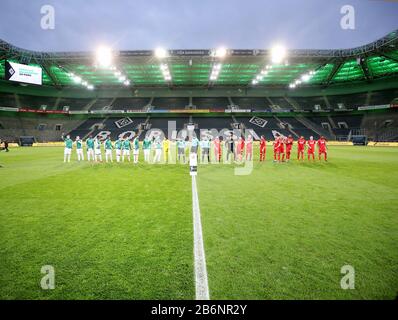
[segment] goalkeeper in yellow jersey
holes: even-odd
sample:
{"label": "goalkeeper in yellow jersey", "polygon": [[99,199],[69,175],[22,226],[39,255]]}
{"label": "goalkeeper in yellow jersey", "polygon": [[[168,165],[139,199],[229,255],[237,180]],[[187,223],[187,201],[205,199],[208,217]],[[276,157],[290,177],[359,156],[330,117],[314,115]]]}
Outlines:
{"label": "goalkeeper in yellow jersey", "polygon": [[168,160],[169,148],[170,142],[165,136],[165,139],[163,141],[163,149],[164,157],[164,161],[167,162]]}

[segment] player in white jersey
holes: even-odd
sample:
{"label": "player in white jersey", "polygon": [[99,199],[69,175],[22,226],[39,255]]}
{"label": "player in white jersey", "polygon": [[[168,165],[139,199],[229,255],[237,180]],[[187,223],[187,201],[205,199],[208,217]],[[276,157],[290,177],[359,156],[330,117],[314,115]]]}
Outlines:
{"label": "player in white jersey", "polygon": [[135,164],[138,163],[139,155],[139,141],[138,137],[135,137],[133,141],[133,159]]}
{"label": "player in white jersey", "polygon": [[150,159],[151,145],[152,144],[151,140],[147,137],[146,136],[143,142],[143,143],[144,161],[148,163],[149,163]]}
{"label": "player in white jersey", "polygon": [[162,149],[162,140],[161,142],[160,137],[157,137],[155,140],[155,152],[154,163],[159,162],[161,161]]}
{"label": "player in white jersey", "polygon": [[79,162],[82,161],[84,161],[83,146],[83,141],[79,138],[81,137],[77,136],[75,142],[76,146],[77,158]]}
{"label": "player in white jersey", "polygon": [[94,161],[94,140],[91,135],[90,135],[88,139],[86,140],[87,156],[87,160],[90,161]]}
{"label": "player in white jersey", "polygon": [[117,162],[120,162],[121,158],[122,148],[123,141],[119,136],[118,140],[115,141],[115,145],[116,159]]}
{"label": "player in white jersey", "polygon": [[109,159],[111,163],[112,161],[113,163],[113,158],[112,151],[113,147],[112,142],[109,136],[104,142],[105,154],[106,161],[107,163]]}
{"label": "player in white jersey", "polygon": [[67,135],[65,139],[63,135],[62,138],[63,139],[65,144],[64,153],[64,162],[70,162],[71,155],[73,143],[74,142],[70,139],[70,135]]}
{"label": "player in white jersey", "polygon": [[98,161],[98,158],[101,163],[102,161],[102,157],[101,146],[101,142],[98,137],[96,139],[95,137],[94,145],[95,161]]}
{"label": "player in white jersey", "polygon": [[130,156],[131,144],[129,139],[128,141],[127,137],[123,142],[122,147],[122,159],[123,163],[126,155],[129,162],[131,161]]}

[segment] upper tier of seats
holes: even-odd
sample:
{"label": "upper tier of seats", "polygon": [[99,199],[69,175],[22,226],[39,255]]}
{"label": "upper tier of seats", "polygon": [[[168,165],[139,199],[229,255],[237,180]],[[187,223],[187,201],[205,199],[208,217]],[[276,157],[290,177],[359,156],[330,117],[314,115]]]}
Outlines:
{"label": "upper tier of seats", "polygon": [[192,100],[192,104],[197,107],[195,108],[202,109],[213,109],[211,108],[220,109],[226,109],[229,104],[230,104],[227,98],[225,97],[219,97],[215,98],[211,97],[206,98],[202,97],[194,97]]}
{"label": "upper tier of seats", "polygon": [[[385,104],[390,104],[394,99],[398,98],[398,89],[392,89],[388,90],[342,95],[333,95],[309,97],[238,97],[192,97],[192,105],[199,109],[227,109],[231,104],[237,106],[242,109],[249,109],[261,111],[277,111],[279,106],[282,109],[297,109],[314,110],[316,105],[319,105],[321,109],[325,110],[330,109],[337,109],[339,104],[343,104],[347,109],[354,109],[361,106]],[[155,110],[164,109],[184,109],[189,107],[190,97],[161,97],[148,98],[136,97],[126,98],[122,97],[118,98],[79,98],[51,97],[4,93],[0,93],[0,107],[20,107],[37,109],[46,104],[48,110],[62,110],[66,105],[72,110],[99,110],[108,108],[115,110],[142,110],[151,104]]]}
{"label": "upper tier of seats", "polygon": [[180,98],[180,97],[176,98],[154,98],[152,103],[151,104],[157,109],[185,109],[186,105],[187,107],[189,103],[189,98],[185,97]]}
{"label": "upper tier of seats", "polygon": [[58,109],[62,110],[65,107],[69,107],[69,110],[84,110],[93,99],[85,98],[60,98],[58,104]]}
{"label": "upper tier of seats", "polygon": [[150,103],[150,98],[116,98],[112,104],[112,109],[117,110],[141,110]]}

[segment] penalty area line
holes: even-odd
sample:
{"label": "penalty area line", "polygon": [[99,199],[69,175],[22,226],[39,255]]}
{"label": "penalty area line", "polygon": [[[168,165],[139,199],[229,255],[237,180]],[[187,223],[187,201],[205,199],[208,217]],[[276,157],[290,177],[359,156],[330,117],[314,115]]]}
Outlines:
{"label": "penalty area line", "polygon": [[192,180],[192,198],[193,218],[194,240],[194,259],[195,281],[195,286],[196,300],[210,300],[207,273],[205,254],[204,247],[202,229],[200,210],[199,203],[196,180],[196,176],[191,176]]}

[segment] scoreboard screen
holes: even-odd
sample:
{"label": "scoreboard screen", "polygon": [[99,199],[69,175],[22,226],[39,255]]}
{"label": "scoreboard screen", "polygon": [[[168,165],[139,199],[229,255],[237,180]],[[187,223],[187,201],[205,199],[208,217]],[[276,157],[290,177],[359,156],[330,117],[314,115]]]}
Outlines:
{"label": "scoreboard screen", "polygon": [[34,84],[38,85],[42,85],[42,69],[41,67],[26,65],[8,61],[5,61],[5,76],[6,80],[24,83]]}

